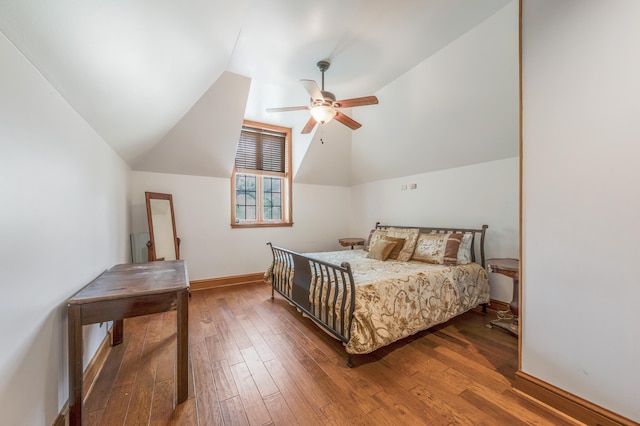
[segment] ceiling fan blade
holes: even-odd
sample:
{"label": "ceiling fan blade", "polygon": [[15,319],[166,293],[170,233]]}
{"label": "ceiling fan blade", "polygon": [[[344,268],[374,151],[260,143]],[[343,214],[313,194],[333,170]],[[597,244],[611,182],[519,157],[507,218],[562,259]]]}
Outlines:
{"label": "ceiling fan blade", "polygon": [[308,92],[312,100],[321,99],[319,100],[324,100],[324,96],[323,96],[321,91],[316,82],[312,80],[308,80],[302,79],[301,82],[306,91]]}
{"label": "ceiling fan blade", "polygon": [[305,126],[301,132],[301,134],[306,134],[310,133],[317,123],[315,119],[311,116]]}
{"label": "ceiling fan blade", "polygon": [[293,107],[287,107],[271,108],[267,108],[266,111],[271,113],[274,112],[297,111],[295,110],[307,110],[311,107],[307,106],[297,106]]}
{"label": "ceiling fan blade", "polygon": [[337,113],[334,118],[337,121],[345,125],[353,130],[355,130],[361,127],[361,124],[357,122],[348,116],[344,114],[339,111],[337,111]]}
{"label": "ceiling fan blade", "polygon": [[364,97],[342,100],[336,101],[334,105],[339,108],[347,108],[361,106],[371,105],[378,104],[378,100],[376,96],[368,96]]}

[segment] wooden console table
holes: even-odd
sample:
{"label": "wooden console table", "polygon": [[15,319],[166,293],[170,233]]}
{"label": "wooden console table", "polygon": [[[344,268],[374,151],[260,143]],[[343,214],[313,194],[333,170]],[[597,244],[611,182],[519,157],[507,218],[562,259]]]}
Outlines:
{"label": "wooden console table", "polygon": [[519,333],[518,321],[519,309],[519,259],[503,258],[495,258],[486,260],[488,272],[498,273],[510,277],[513,281],[513,294],[512,299],[509,305],[511,315],[513,315],[512,321],[508,322],[500,319],[493,320],[490,324],[508,331],[517,336]]}
{"label": "wooden console table", "polygon": [[188,393],[188,303],[189,281],[184,260],[150,262],[141,264],[123,264],[112,267],[71,297],[68,302],[69,388],[69,425],[82,425],[83,369],[83,341],[82,326],[99,322],[114,321],[112,333],[112,346],[123,342],[123,319],[132,317],[162,312],[177,309],[177,370],[176,374],[177,404],[186,400]]}

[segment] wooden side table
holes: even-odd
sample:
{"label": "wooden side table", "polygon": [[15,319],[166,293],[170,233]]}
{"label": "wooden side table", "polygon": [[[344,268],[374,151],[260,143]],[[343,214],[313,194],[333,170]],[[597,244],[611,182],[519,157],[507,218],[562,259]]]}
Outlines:
{"label": "wooden side table", "polygon": [[360,238],[343,238],[339,239],[339,244],[340,242],[341,246],[346,247],[350,246],[352,250],[355,245],[364,245],[364,239]]}
{"label": "wooden side table", "polygon": [[509,307],[510,312],[513,316],[512,320],[509,322],[499,319],[494,320],[490,322],[490,326],[495,326],[503,329],[517,336],[519,333],[518,323],[519,307],[519,259],[503,258],[493,258],[486,261],[488,272],[498,273],[512,278],[513,282],[513,295]]}
{"label": "wooden side table", "polygon": [[112,346],[123,342],[123,320],[127,318],[172,310],[177,310],[176,387],[176,405],[184,402],[188,396],[188,302],[189,280],[184,260],[151,262],[139,264],[123,264],[114,266],[83,288],[68,300],[69,360],[69,422],[70,426],[82,424],[83,370],[83,325],[114,320]]}

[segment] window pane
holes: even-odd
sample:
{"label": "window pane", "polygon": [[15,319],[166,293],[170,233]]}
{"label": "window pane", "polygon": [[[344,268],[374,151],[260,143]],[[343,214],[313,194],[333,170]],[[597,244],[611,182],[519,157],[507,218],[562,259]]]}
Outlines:
{"label": "window pane", "polygon": [[255,191],[256,187],[256,176],[254,175],[245,175],[246,181],[246,189],[250,191]]}
{"label": "window pane", "polygon": [[257,211],[255,206],[247,206],[246,209],[246,220],[256,220],[257,218]]}
{"label": "window pane", "polygon": [[246,195],[246,203],[244,203],[248,206],[255,206],[257,202],[256,199],[256,192],[254,191],[252,192],[247,192]]}
{"label": "window pane", "polygon": [[281,208],[279,207],[275,207],[271,209],[272,220],[273,219],[281,220],[282,219],[282,215]]}
{"label": "window pane", "polygon": [[[256,220],[255,207],[257,202],[256,199],[256,175],[238,174],[236,176],[236,203],[235,207],[236,211],[236,222],[239,220]],[[252,208],[247,206],[254,206]]]}
{"label": "window pane", "polygon": [[272,186],[273,184],[272,191],[275,192],[281,192],[281,179],[272,179]]}

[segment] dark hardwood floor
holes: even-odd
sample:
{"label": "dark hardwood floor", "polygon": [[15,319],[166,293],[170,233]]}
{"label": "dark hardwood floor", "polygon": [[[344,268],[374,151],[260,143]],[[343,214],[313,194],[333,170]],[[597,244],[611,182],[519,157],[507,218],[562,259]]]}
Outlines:
{"label": "dark hardwood floor", "polygon": [[577,424],[532,402],[511,389],[517,366],[517,339],[501,330],[486,328],[493,315],[473,310],[453,320],[367,355],[354,356],[355,368],[346,367],[346,354],[341,344],[327,335],[278,296],[272,301],[270,287],[262,283],[192,292],[189,309],[190,355],[189,399],[174,409],[175,311],[125,320],[124,343],[112,349],[84,404],[84,422],[90,425],[170,425],[446,425],[570,425]]}

